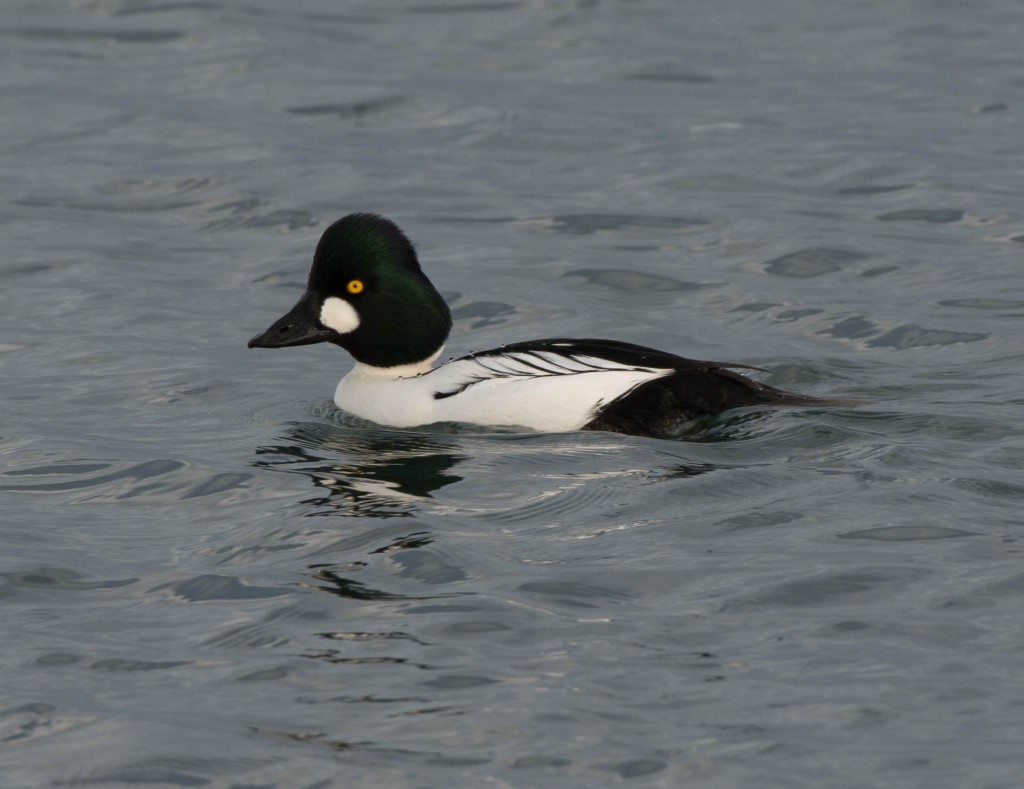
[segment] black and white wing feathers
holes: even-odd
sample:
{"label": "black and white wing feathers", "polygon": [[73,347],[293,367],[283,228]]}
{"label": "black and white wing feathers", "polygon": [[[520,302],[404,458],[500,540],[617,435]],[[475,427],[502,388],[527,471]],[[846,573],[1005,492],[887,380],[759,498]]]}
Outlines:
{"label": "black and white wing feathers", "polygon": [[732,368],[761,370],[747,365],[693,360],[642,346],[618,341],[595,339],[580,340],[559,338],[538,340],[509,344],[491,350],[475,352],[448,362],[463,374],[435,393],[434,398],[441,399],[453,396],[480,382],[500,378],[536,378],[608,371],[662,372],[667,374],[671,371],[708,371]]}
{"label": "black and white wing feathers", "polygon": [[[580,385],[593,389],[595,395],[585,428],[643,435],[661,435],[672,432],[694,420],[735,408],[760,405],[835,405],[849,402],[822,399],[789,393],[750,379],[735,369],[766,371],[750,365],[694,360],[642,346],[617,341],[596,339],[545,339],[512,344],[455,359],[430,374],[437,384],[432,397],[441,400],[461,394],[486,381],[518,379],[550,380],[555,377],[579,376]],[[635,373],[622,388],[609,391],[593,383],[603,376],[585,375],[602,372]]]}
{"label": "black and white wing feathers", "polygon": [[619,341],[599,339],[544,339],[506,345],[493,350],[474,353],[463,358],[477,358],[483,356],[524,353],[550,353],[578,359],[602,360],[618,369],[659,369],[690,370],[722,368],[762,369],[742,364],[694,360],[644,346]]}

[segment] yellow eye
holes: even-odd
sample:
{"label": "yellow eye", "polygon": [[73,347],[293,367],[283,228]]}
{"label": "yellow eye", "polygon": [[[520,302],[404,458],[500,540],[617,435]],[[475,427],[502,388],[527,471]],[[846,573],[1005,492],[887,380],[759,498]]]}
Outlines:
{"label": "yellow eye", "polygon": [[358,279],[354,279],[349,281],[346,287],[347,291],[351,294],[357,294],[361,293],[364,289],[364,283]]}

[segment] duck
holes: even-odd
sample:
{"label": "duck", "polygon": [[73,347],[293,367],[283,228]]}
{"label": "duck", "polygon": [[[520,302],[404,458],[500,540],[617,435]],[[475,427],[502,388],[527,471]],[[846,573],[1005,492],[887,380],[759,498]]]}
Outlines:
{"label": "duck", "polygon": [[590,430],[659,437],[679,435],[728,410],[755,406],[828,406],[854,403],[787,392],[757,381],[736,370],[767,372],[745,364],[694,360],[620,340],[555,338],[518,342],[448,360],[437,366],[453,324],[448,304],[422,270],[414,245],[393,221],[371,213],[354,213],[337,220],[324,231],[316,247],[305,292],[287,313],[249,341],[248,348],[281,348],[328,342],[347,350],[356,363],[337,385],[333,401],[343,412],[382,426],[404,429],[443,423],[457,423],[494,428],[514,428],[550,433]]}

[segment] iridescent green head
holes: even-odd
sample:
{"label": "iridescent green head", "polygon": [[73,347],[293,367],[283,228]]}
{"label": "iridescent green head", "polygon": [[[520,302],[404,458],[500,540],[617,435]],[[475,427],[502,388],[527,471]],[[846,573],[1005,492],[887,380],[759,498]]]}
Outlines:
{"label": "iridescent green head", "polygon": [[290,312],[249,342],[249,347],[276,347],[331,342],[348,350],[356,360],[378,368],[418,363],[436,354],[443,346],[452,325],[447,304],[421,270],[413,245],[393,222],[373,214],[353,214],[337,221],[324,232],[317,246],[306,292]]}

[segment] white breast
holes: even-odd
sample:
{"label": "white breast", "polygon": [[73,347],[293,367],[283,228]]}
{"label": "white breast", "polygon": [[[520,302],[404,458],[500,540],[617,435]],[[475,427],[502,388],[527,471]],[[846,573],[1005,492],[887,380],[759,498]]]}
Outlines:
{"label": "white breast", "polygon": [[447,421],[496,426],[521,426],[544,432],[560,432],[580,429],[594,417],[596,410],[643,383],[667,375],[672,370],[628,367],[595,357],[569,357],[558,354],[530,354],[493,355],[459,359],[425,373],[408,377],[396,377],[389,371],[358,364],[339,382],[334,400],[341,409],[361,418],[396,427],[409,427]]}

